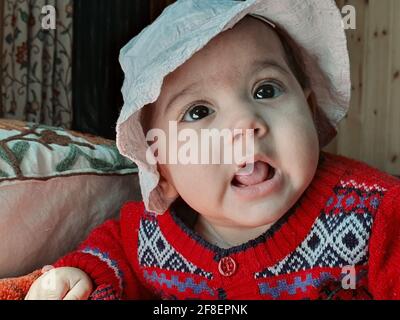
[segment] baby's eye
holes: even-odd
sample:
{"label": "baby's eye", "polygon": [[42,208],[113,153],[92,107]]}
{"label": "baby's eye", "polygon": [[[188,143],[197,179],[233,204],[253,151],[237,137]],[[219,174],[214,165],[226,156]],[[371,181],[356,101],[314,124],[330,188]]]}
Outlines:
{"label": "baby's eye", "polygon": [[258,87],[256,91],[255,90],[254,98],[257,99],[271,99],[279,97],[284,92],[282,88],[278,85],[274,83],[270,82],[271,83],[265,83]]}
{"label": "baby's eye", "polygon": [[213,110],[203,105],[195,105],[188,109],[184,114],[182,118],[183,123],[184,122],[194,122],[206,117],[214,112]]}

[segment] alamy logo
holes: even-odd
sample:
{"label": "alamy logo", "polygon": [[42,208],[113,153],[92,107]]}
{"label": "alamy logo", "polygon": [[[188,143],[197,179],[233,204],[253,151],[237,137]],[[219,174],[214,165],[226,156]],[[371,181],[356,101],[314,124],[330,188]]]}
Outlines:
{"label": "alamy logo", "polygon": [[348,266],[344,266],[342,269],[342,277],[341,284],[343,289],[347,290],[351,289],[354,290],[356,289],[357,279],[356,271],[355,266],[349,265]]}
{"label": "alamy logo", "polygon": [[169,121],[168,133],[158,128],[149,130],[146,136],[146,140],[149,145],[146,154],[146,159],[149,164],[155,165],[157,162],[161,164],[233,164],[246,165],[244,169],[248,173],[252,172],[254,165],[255,146],[254,129],[230,129],[226,128],[220,130],[215,128],[211,129],[201,129],[200,132],[196,130],[188,128],[178,131],[177,125],[177,121]]}
{"label": "alamy logo", "polygon": [[345,5],[341,10],[342,16],[343,14],[342,22],[343,28],[346,30],[350,29],[355,30],[356,28],[356,10],[354,6],[350,5]]}
{"label": "alamy logo", "polygon": [[51,5],[45,5],[47,6],[43,6],[41,12],[44,16],[43,17],[41,23],[42,28],[46,30],[52,29],[52,30],[56,29],[56,9]]}
{"label": "alamy logo", "polygon": [[[345,30],[349,29],[356,30],[356,10],[354,6],[350,5],[346,5],[341,8],[341,12],[343,16],[342,21],[342,25]],[[56,29],[56,9],[51,4],[43,6],[41,11],[44,16],[42,19],[42,28],[46,30],[51,29]]]}

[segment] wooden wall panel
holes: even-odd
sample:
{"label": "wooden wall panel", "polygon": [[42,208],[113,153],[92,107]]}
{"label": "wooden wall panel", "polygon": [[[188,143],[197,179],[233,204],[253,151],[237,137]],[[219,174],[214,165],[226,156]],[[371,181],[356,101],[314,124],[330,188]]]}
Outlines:
{"label": "wooden wall panel", "polygon": [[326,150],[361,160],[388,173],[400,175],[400,78],[399,74],[400,66],[400,0],[336,0],[340,8],[347,4],[353,5],[356,9],[357,17],[357,30],[346,30],[350,54],[352,82],[352,96],[350,110],[347,117],[340,124],[338,137],[328,146]]}
{"label": "wooden wall panel", "polygon": [[390,109],[388,125],[390,130],[387,137],[390,148],[387,149],[386,157],[387,161],[385,164],[385,170],[389,172],[394,173],[400,176],[400,1],[396,0],[392,0],[392,13],[391,24],[392,30],[389,34],[391,47],[390,45],[391,68],[388,76],[390,93],[389,91],[390,105]]}

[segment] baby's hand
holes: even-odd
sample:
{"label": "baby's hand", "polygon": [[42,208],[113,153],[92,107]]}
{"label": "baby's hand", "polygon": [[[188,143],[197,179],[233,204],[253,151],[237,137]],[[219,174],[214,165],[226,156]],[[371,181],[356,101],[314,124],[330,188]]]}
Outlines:
{"label": "baby's hand", "polygon": [[88,275],[80,269],[68,267],[64,267],[60,268],[53,268],[41,275],[31,286],[24,300],[86,300],[92,292],[93,288],[92,282]]}

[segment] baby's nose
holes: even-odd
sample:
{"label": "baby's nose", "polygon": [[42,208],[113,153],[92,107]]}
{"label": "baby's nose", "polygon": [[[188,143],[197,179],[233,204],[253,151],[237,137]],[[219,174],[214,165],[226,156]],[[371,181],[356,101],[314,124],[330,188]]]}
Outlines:
{"label": "baby's nose", "polygon": [[242,114],[238,116],[238,118],[233,127],[233,141],[239,137],[244,136],[248,134],[254,135],[254,138],[261,138],[265,136],[268,132],[268,126],[264,120],[257,115],[250,113],[252,112],[247,112],[246,114]]}

